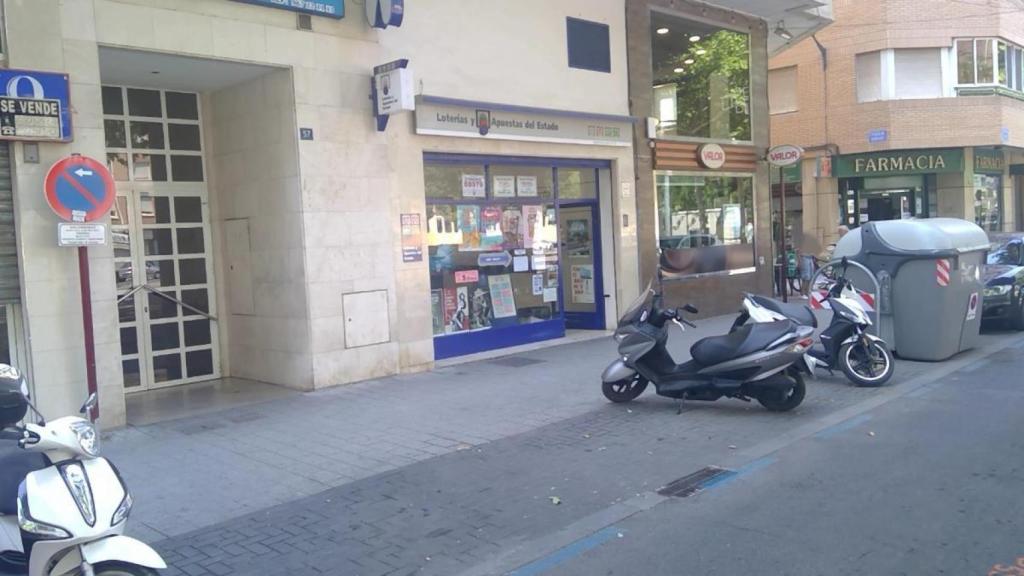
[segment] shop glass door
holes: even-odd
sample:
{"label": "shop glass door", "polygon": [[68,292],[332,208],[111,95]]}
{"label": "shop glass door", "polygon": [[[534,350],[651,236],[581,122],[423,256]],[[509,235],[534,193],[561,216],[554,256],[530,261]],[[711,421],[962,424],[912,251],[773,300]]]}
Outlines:
{"label": "shop glass door", "polygon": [[604,329],[604,302],[599,253],[599,234],[600,226],[597,205],[588,203],[580,205],[571,204],[559,206],[559,230],[562,253],[562,298],[567,329]]}

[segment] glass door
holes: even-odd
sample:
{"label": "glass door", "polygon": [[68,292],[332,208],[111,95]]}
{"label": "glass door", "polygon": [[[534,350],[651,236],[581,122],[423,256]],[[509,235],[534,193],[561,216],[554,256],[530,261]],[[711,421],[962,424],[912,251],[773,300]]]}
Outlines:
{"label": "glass door", "polygon": [[562,251],[562,298],[567,328],[584,329],[604,329],[604,297],[601,276],[598,208],[596,204],[561,204],[559,211],[559,232]]}
{"label": "glass door", "polygon": [[123,374],[126,391],[136,391],[220,377],[207,188],[202,153],[198,101],[196,94],[104,86],[103,91],[104,120],[108,163],[118,185],[118,196],[110,216],[114,252]]}

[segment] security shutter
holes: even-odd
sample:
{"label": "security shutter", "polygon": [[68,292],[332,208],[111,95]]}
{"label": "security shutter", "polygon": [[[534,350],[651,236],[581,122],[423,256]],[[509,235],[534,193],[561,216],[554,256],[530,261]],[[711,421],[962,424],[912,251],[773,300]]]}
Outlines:
{"label": "security shutter", "polygon": [[16,247],[11,167],[9,147],[7,143],[0,141],[0,305],[17,302],[20,298],[19,277]]}

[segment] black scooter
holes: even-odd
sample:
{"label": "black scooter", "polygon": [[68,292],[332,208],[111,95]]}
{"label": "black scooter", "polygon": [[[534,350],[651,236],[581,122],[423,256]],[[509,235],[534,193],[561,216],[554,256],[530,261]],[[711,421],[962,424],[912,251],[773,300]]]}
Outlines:
{"label": "black scooter", "polygon": [[813,329],[788,320],[744,326],[727,335],[704,338],[690,348],[691,359],[681,364],[675,362],[666,348],[669,322],[696,328],[694,324],[683,317],[684,313],[697,313],[697,309],[689,305],[675,309],[664,307],[660,284],[657,291],[649,286],[621,317],[614,337],[618,343],[619,358],[606,368],[602,376],[602,392],[612,402],[628,402],[636,398],[653,382],[659,395],[677,399],[713,401],[726,396],[747,401],[755,399],[770,411],[790,411],[803,401],[806,391],[802,372],[809,372],[802,360],[805,352],[813,345]]}

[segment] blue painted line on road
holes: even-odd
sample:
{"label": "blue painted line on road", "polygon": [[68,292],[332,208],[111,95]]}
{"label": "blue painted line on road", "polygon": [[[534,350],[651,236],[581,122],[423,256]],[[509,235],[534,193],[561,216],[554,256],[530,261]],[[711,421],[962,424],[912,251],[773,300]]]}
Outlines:
{"label": "blue painted line on road", "polygon": [[542,558],[518,568],[509,574],[509,576],[535,576],[545,572],[592,549],[596,548],[613,539],[617,538],[621,531],[614,526],[610,526],[572,543]]}
{"label": "blue painted line on road", "polygon": [[873,417],[869,414],[863,414],[844,421],[818,432],[815,437],[825,439],[834,437],[844,432],[851,430],[868,421]]}
{"label": "blue painted line on road", "polygon": [[961,368],[958,372],[964,372],[968,373],[973,372],[987,365],[988,363],[988,358],[982,358],[967,365]]}
{"label": "blue painted line on road", "polygon": [[700,486],[700,490],[708,490],[725,486],[734,481],[766,467],[776,462],[776,459],[772,457],[764,457],[753,461],[729,473],[720,475],[710,479]]}

